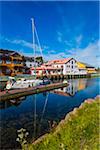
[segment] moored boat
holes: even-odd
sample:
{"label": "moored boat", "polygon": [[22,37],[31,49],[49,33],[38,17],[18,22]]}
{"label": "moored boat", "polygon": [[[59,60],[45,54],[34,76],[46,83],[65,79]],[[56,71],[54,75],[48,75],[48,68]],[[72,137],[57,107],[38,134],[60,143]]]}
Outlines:
{"label": "moored boat", "polygon": [[43,80],[36,79],[35,81],[35,79],[29,80],[24,78],[18,79],[20,80],[15,80],[15,78],[13,77],[9,77],[9,81],[8,79],[6,87],[7,90],[11,89],[15,89],[26,88],[35,86],[39,85],[43,83]]}

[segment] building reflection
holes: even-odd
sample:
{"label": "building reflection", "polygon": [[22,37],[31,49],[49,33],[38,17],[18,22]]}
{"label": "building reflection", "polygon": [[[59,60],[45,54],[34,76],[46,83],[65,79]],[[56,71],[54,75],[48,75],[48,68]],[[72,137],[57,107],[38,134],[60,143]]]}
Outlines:
{"label": "building reflection", "polygon": [[72,79],[68,81],[68,84],[70,84],[66,87],[54,90],[53,92],[60,95],[67,96],[74,96],[77,92],[86,88],[87,86],[87,80],[89,79],[80,79],[74,80],[76,79]]}
{"label": "building reflection", "polygon": [[[17,134],[17,130],[22,128],[26,129],[29,133],[28,141],[32,141],[33,137],[37,139],[40,136],[50,131],[51,127],[53,127],[53,122],[55,122],[59,123],[60,120],[64,118],[66,114],[75,108],[75,107],[80,105],[84,98],[78,97],[78,103],[77,100],[77,95],[75,95],[77,92],[85,89],[88,85],[89,79],[79,79],[75,80],[69,80],[69,86],[64,88],[59,89],[54,91],[56,93],[57,91],[57,94],[67,96],[71,96],[69,97],[63,97],[58,96],[55,94],[51,94],[47,92],[41,93],[43,94],[32,95],[25,97],[26,101],[22,102],[22,100],[19,101],[23,103],[17,104],[18,105],[20,106],[16,107],[10,107],[10,106],[14,105],[16,106],[16,102],[15,104],[14,101],[10,101],[10,103],[4,102],[6,103],[2,103],[2,107],[6,107],[5,108],[9,107],[11,108],[9,109],[7,109],[1,110],[0,125],[1,145],[0,149],[19,149],[19,146],[17,142],[16,143]],[[74,95],[76,96],[74,98],[74,99],[70,97]],[[94,89],[93,88],[91,93],[93,93]],[[92,82],[91,85],[93,84],[94,86],[94,82]],[[84,91],[83,92],[83,97],[84,95]]]}
{"label": "building reflection", "polygon": [[[73,96],[79,91],[85,89],[88,85],[88,81],[87,83],[88,79],[87,78],[85,79],[76,79],[78,80],[73,79],[69,80],[68,83],[69,85],[66,87],[54,90],[53,93],[60,95],[67,96]],[[6,101],[4,101],[0,102],[0,109],[4,109],[9,107],[13,105],[18,106],[22,101],[26,99],[26,97],[20,97],[22,98]],[[47,93],[45,92],[44,91],[43,96],[47,96]]]}

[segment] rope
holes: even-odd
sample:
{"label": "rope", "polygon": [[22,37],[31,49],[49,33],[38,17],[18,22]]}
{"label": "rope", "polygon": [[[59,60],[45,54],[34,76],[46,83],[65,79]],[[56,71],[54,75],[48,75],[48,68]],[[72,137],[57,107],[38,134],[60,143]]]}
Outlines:
{"label": "rope", "polygon": [[[34,27],[36,35],[37,40],[39,47],[39,48],[42,58],[44,58],[42,51],[42,50],[38,36],[37,32],[36,27]],[[46,72],[47,76],[48,74],[48,72],[45,66],[44,67],[44,68]]]}
{"label": "rope", "polygon": [[34,63],[35,71],[35,80],[36,78],[36,61],[35,54],[36,56],[35,51],[35,47],[36,49],[35,44],[35,25],[33,17],[31,20],[32,20],[32,28],[33,40],[32,38],[33,42],[32,44],[34,55],[34,59],[35,65]]}

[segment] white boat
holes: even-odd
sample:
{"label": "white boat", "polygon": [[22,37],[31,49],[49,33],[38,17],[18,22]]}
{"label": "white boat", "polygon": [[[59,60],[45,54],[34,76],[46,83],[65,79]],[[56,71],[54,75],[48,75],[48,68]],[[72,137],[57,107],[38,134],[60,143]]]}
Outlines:
{"label": "white boat", "polygon": [[[45,82],[44,80],[36,79],[36,72],[35,74],[35,79],[28,79],[22,78],[19,80],[15,80],[15,78],[14,77],[10,77],[7,83],[6,88],[7,90],[12,89],[26,88],[35,86],[40,85],[47,83],[47,81]],[[37,39],[40,49],[40,51],[43,57],[41,46],[40,48],[40,43],[38,37],[36,29],[34,22],[34,20],[32,17],[31,21],[32,19],[32,28],[33,40],[33,44],[34,58],[34,62],[36,62],[35,59],[35,55],[36,47],[34,46],[35,44],[35,33],[37,38]],[[35,65],[34,67],[36,68],[36,63],[34,63]]]}
{"label": "white boat", "polygon": [[24,78],[18,79],[20,80],[15,80],[15,78],[13,77],[9,77],[9,79],[7,83],[6,88],[7,90],[11,89],[15,89],[26,88],[40,85],[43,83],[43,80],[36,79],[35,81],[35,79],[29,80],[28,80]]}

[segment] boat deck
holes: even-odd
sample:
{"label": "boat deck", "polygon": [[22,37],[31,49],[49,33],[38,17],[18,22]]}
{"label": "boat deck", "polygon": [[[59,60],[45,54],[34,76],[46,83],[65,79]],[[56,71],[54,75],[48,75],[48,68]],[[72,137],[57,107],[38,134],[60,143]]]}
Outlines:
{"label": "boat deck", "polygon": [[15,99],[20,97],[29,95],[34,94],[35,94],[48,91],[55,89],[56,89],[68,86],[68,83],[64,83],[60,82],[62,83],[54,83],[46,85],[38,85],[40,86],[26,88],[13,90],[5,91],[0,92],[0,101],[8,100]]}

